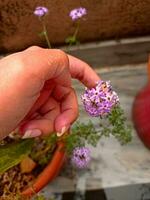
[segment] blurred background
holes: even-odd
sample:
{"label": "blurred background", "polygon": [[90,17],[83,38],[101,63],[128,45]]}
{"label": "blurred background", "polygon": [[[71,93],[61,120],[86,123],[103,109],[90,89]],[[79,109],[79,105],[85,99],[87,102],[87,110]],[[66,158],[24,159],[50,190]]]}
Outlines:
{"label": "blurred background", "polygon": [[[94,66],[134,63],[143,62],[147,60],[150,47],[150,40],[149,36],[150,32],[150,0],[93,0],[75,0],[77,1],[65,0],[62,1],[58,0],[0,0],[0,50],[1,54],[5,53],[9,53],[22,50],[32,45],[37,45],[45,47],[47,46],[44,38],[40,36],[42,29],[42,27],[38,17],[33,14],[34,11],[37,6],[43,6],[47,7],[49,11],[47,16],[44,19],[47,29],[48,36],[53,48],[65,45],[66,38],[74,33],[76,26],[76,22],[69,17],[70,10],[80,7],[86,8],[87,12],[86,16],[80,21],[80,26],[78,31],[77,38],[80,43],[72,48],[70,48],[72,54],[82,58],[90,64]],[[131,38],[129,39],[121,40],[124,38]]]}
{"label": "blurred background", "polygon": [[[86,60],[91,64],[95,66],[100,65],[123,64],[134,62],[136,63],[146,61],[150,46],[150,38],[148,37],[150,33],[150,0],[82,0],[73,1],[69,0],[13,0],[0,0],[0,52],[3,54],[22,50],[32,45],[47,46],[44,38],[39,36],[39,34],[42,30],[41,24],[38,19],[33,13],[37,6],[46,6],[49,10],[47,17],[46,15],[45,21],[49,38],[53,48],[63,46],[67,37],[73,34],[76,27],[76,23],[69,16],[70,11],[75,8],[84,7],[87,9],[87,14],[80,23],[80,27],[77,35],[80,46],[78,45],[71,50],[71,53]],[[121,40],[124,38],[133,38],[129,40]],[[102,42],[110,40],[114,40],[110,42]],[[86,44],[85,46],[81,46],[81,44]]]}

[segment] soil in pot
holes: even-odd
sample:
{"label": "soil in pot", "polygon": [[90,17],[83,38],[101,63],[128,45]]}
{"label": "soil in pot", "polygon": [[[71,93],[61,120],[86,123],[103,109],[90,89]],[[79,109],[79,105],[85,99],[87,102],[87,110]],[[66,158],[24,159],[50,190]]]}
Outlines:
{"label": "soil in pot", "polygon": [[[17,138],[19,137],[14,137],[12,138],[8,137],[2,141],[1,142],[0,146],[1,150],[1,152],[3,152],[3,148],[7,147],[6,151],[6,155],[11,155],[11,153],[7,152],[7,150],[11,144],[11,148],[17,148],[14,146],[20,145],[18,148],[20,155],[22,150],[21,148],[28,148],[32,150],[24,154],[23,157],[20,162],[16,165],[12,163],[11,162],[4,166],[7,170],[6,171],[1,166],[0,169],[0,200],[12,200],[16,199],[19,200],[21,199],[20,195],[23,190],[31,186],[34,182],[37,177],[43,170],[50,161],[52,158],[56,148],[55,137],[54,135],[54,137],[40,138],[33,139],[29,140],[22,140]],[[23,199],[29,199],[27,198],[23,197],[25,198]],[[4,171],[3,173],[1,172]]]}

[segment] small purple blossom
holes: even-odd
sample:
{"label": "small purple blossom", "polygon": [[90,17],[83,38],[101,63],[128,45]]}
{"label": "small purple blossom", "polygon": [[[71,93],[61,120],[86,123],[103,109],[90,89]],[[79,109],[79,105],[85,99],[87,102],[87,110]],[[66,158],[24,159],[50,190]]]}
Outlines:
{"label": "small purple blossom", "polygon": [[89,148],[83,147],[77,147],[73,150],[73,154],[71,159],[71,163],[76,167],[82,169],[87,167],[91,159],[90,155],[90,151]]}
{"label": "small purple blossom", "polygon": [[77,8],[72,10],[71,11],[69,15],[72,19],[74,21],[78,19],[87,14],[87,12],[86,8],[80,7],[81,8]]}
{"label": "small purple blossom", "polygon": [[48,8],[40,6],[36,7],[36,8],[34,12],[35,15],[41,17],[48,13]]}
{"label": "small purple blossom", "polygon": [[110,81],[99,81],[96,86],[95,88],[90,89],[86,88],[85,92],[81,97],[85,109],[89,114],[90,115],[96,117],[105,115],[111,112],[112,108],[119,103],[119,99],[117,93],[114,91],[113,90],[111,84],[110,86]]}

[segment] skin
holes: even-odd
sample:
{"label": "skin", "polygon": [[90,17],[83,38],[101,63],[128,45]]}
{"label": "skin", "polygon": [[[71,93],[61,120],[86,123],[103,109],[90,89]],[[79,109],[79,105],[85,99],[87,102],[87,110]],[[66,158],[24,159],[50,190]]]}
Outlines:
{"label": "skin", "polygon": [[23,51],[13,54],[12,54],[0,60],[0,132],[0,139],[2,139],[8,135],[12,131],[18,127],[22,135],[29,130],[40,130],[43,136],[54,131],[61,132],[63,127],[69,128],[71,124],[75,121],[78,115],[78,107],[77,98],[74,90],[72,87],[71,79],[73,78],[77,79],[88,87],[94,87],[96,82],[100,79],[90,66],[84,62],[76,58],[66,54],[63,51],[54,49],[45,49],[38,47],[31,47]]}

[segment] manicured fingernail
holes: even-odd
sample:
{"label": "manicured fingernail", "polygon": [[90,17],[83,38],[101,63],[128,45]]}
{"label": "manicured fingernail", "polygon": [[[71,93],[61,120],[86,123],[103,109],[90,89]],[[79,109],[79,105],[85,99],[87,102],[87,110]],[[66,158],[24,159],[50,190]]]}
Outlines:
{"label": "manicured fingernail", "polygon": [[61,130],[61,132],[57,132],[57,136],[60,137],[69,129],[69,126],[64,126]]}
{"label": "manicured fingernail", "polygon": [[32,130],[27,130],[23,136],[22,139],[31,138],[37,137],[41,135],[43,133],[38,129],[34,129]]}

